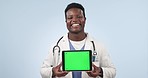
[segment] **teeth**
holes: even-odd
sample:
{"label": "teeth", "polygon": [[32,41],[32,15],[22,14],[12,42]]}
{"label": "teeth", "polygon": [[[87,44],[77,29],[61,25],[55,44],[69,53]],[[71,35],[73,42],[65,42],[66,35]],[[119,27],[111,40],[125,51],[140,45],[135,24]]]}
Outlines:
{"label": "teeth", "polygon": [[74,24],[71,26],[75,26],[73,27],[80,25],[78,24]]}

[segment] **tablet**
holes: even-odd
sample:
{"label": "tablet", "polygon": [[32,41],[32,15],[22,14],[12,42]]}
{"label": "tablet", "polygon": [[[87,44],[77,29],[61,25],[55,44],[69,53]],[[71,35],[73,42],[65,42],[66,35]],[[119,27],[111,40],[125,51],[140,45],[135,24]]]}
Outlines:
{"label": "tablet", "polygon": [[62,51],[62,67],[63,71],[88,71],[92,70],[92,62],[91,57],[92,59],[91,55],[92,57],[92,51],[90,50],[74,50],[72,51]]}

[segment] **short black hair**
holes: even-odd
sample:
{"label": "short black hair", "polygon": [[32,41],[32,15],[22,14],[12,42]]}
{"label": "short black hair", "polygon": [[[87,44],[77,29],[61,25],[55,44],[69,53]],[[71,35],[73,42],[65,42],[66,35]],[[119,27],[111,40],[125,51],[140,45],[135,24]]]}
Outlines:
{"label": "short black hair", "polygon": [[83,6],[81,4],[77,3],[71,3],[68,5],[67,6],[65,10],[65,19],[66,17],[66,13],[69,9],[74,8],[78,8],[82,10],[83,12],[84,18],[85,16],[85,10]]}

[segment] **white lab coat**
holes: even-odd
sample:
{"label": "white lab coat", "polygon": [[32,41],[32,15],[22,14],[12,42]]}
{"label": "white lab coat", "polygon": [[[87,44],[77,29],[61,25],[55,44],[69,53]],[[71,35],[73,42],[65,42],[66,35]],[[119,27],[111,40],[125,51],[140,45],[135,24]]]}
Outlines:
{"label": "white lab coat", "polygon": [[[103,70],[103,78],[115,78],[116,72],[116,70],[112,62],[111,61],[110,57],[107,52],[106,50],[101,44],[97,43],[96,42],[94,39],[87,34],[87,37],[84,50],[92,50],[92,54],[93,52],[93,46],[91,41],[94,41],[95,45],[95,48],[97,53],[97,57],[95,62],[93,62],[96,66],[101,67]],[[59,48],[55,48],[55,52],[53,57],[53,47],[52,47],[49,52],[49,53],[47,57],[44,61],[41,67],[41,71],[40,71],[42,78],[52,78],[52,66],[56,66],[60,64],[62,60],[61,56],[63,55],[61,53],[63,52],[60,52],[60,56],[58,55],[58,51],[57,49]],[[60,49],[60,51],[65,50],[70,50],[69,45],[68,39],[68,35],[66,34],[60,41],[58,45],[59,45]],[[72,72],[70,72],[64,77],[55,77],[58,78],[72,78]],[[82,73],[82,78],[92,78],[90,77],[89,77],[85,71],[83,72]],[[95,78],[102,78],[98,76],[98,77]]]}

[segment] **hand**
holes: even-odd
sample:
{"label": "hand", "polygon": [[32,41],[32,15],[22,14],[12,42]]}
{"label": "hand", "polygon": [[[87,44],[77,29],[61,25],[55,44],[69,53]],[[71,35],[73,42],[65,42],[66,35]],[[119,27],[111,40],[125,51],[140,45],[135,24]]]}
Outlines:
{"label": "hand", "polygon": [[86,73],[91,77],[96,77],[102,74],[100,72],[101,70],[102,69],[98,67],[92,63],[92,65],[94,69],[91,71],[87,71]]}
{"label": "hand", "polygon": [[69,73],[67,71],[63,71],[59,68],[62,66],[62,62],[57,66],[52,68],[53,74],[53,78],[55,76],[60,77],[65,76]]}

